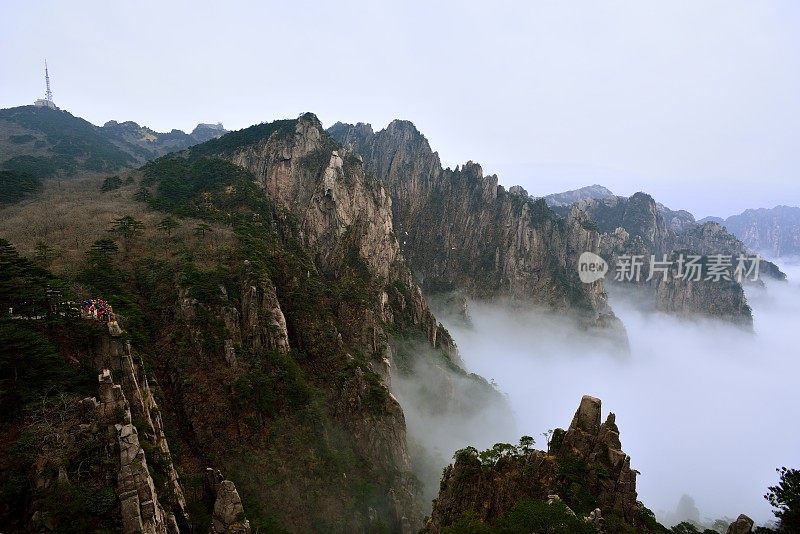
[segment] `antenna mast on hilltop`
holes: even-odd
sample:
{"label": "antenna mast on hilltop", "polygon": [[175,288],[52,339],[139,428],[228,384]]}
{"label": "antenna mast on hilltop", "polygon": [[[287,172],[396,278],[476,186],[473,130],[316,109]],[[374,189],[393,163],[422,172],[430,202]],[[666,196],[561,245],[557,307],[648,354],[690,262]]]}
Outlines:
{"label": "antenna mast on hilltop", "polygon": [[47,63],[45,59],[45,68],[46,90],[45,99],[37,99],[34,104],[34,105],[38,107],[45,107],[53,109],[58,109],[58,107],[54,104],[53,100],[53,96],[50,85],[49,74]]}
{"label": "antenna mast on hilltop", "polygon": [[50,85],[49,75],[47,63],[46,59],[45,58],[45,62],[46,84],[46,100],[52,102],[53,102],[53,97]]}

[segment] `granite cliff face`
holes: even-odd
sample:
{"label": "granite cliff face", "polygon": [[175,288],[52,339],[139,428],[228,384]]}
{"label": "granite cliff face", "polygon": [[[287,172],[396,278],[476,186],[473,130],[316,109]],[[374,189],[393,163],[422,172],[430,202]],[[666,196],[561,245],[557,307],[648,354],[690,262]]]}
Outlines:
{"label": "granite cliff face", "polygon": [[[140,456],[144,457],[135,434],[142,433],[143,438],[152,444],[152,454],[158,455],[159,467],[165,473],[163,487],[159,488],[166,508],[165,523],[169,529],[177,525],[177,517],[185,522],[186,512],[186,500],[171,455],[158,405],[145,373],[134,359],[129,342],[119,337],[124,333],[113,321],[109,326],[110,336],[101,338],[99,350],[94,354],[95,368],[102,369],[99,379],[100,397],[99,413],[104,414],[98,418],[101,423],[114,424],[119,437],[122,466],[119,483],[120,497],[123,502],[123,522],[133,520],[134,526],[138,528],[135,518],[125,514],[125,493],[134,489],[131,484],[141,484],[140,477],[131,471],[141,468],[143,461],[134,463],[132,458]],[[120,421],[113,420],[119,406],[128,414]],[[140,494],[138,499],[142,509],[147,511],[146,499]],[[122,386],[114,386],[112,373],[117,373]],[[157,495],[153,495],[152,500],[158,505]],[[123,434],[131,435],[131,439],[123,439]],[[136,528],[124,530],[128,532],[135,532]],[[134,509],[132,501],[127,508]],[[142,427],[137,429],[132,421]],[[141,473],[149,475],[145,468]]]}
{"label": "granite cliff face", "polygon": [[[297,530],[359,531],[384,526],[395,532],[408,532],[420,526],[423,504],[412,475],[426,476],[424,427],[406,427],[404,408],[393,394],[393,379],[409,381],[424,375],[423,389],[411,400],[447,420],[449,415],[480,421],[485,402],[495,405],[494,418],[511,420],[504,398],[484,380],[461,369],[457,350],[449,334],[435,319],[414,280],[396,236],[392,200],[385,187],[366,172],[359,157],[337,144],[310,113],[298,119],[259,125],[207,142],[186,152],[158,160],[144,168],[142,184],[155,206],[187,211],[233,224],[239,240],[238,251],[217,271],[185,270],[177,290],[174,322],[181,326],[163,342],[180,349],[162,363],[177,414],[209,463],[224,468],[243,496],[266,502],[285,525]],[[298,443],[290,453],[270,429],[283,427]],[[277,482],[265,486],[257,476],[271,476]],[[306,464],[328,474],[304,473]],[[198,186],[187,193],[186,181]],[[415,443],[414,454],[409,453],[408,441]]]}
{"label": "granite cliff face", "polygon": [[469,448],[456,452],[454,463],[446,468],[442,477],[440,491],[426,525],[426,532],[439,533],[444,528],[456,523],[467,514],[471,514],[482,523],[494,525],[523,501],[566,503],[570,512],[583,522],[600,526],[604,524],[620,528],[624,525],[639,532],[660,532],[651,512],[636,500],[636,471],[631,468],[630,459],[622,450],[614,414],[609,414],[605,422],[601,422],[601,402],[596,398],[584,395],[568,430],[555,429],[547,452],[522,447],[515,450],[496,446],[499,453],[491,457]]}
{"label": "granite cliff face", "polygon": [[[106,485],[108,489],[96,492],[89,510],[102,518],[103,524],[125,534],[176,534],[192,524],[183,483],[180,479],[166,435],[166,426],[153,389],[142,366],[142,362],[116,321],[112,321],[85,347],[84,356],[98,372],[98,396],[86,398],[71,406],[62,398],[58,426],[49,426],[50,437],[41,443],[35,463],[37,489],[44,498],[32,503],[26,531],[45,532],[68,528],[63,522],[58,511],[53,510],[48,495],[67,494],[67,500],[81,498],[71,493],[78,487],[88,488]],[[211,532],[249,532],[229,529]],[[61,506],[75,506],[74,502],[62,502]],[[37,431],[35,423],[28,431]],[[81,458],[87,451],[92,454]],[[79,528],[89,528],[88,523]]]}
{"label": "granite cliff face", "polygon": [[366,179],[359,160],[353,155],[339,152],[323,130],[318,120],[310,114],[297,121],[294,132],[288,135],[271,136],[256,143],[233,151],[227,158],[234,163],[252,172],[267,196],[281,208],[296,215],[304,239],[325,267],[333,267],[343,253],[340,246],[343,237],[350,238],[348,243],[355,246],[359,255],[375,273],[386,279],[397,278],[399,269],[399,246],[393,235],[391,200],[383,187]]}
{"label": "granite cliff face", "polygon": [[[366,173],[359,156],[340,149],[324,130],[315,115],[307,114],[297,120],[293,131],[283,135],[272,135],[250,145],[235,149],[222,156],[251,172],[264,193],[279,210],[294,217],[304,243],[313,253],[321,269],[336,272],[344,269],[344,264],[354,257],[365,263],[369,272],[383,282],[373,312],[360,327],[361,342],[373,346],[378,339],[388,343],[388,337],[381,324],[407,323],[422,330],[431,346],[440,349],[457,360],[457,352],[450,336],[436,321],[415,282],[400,249],[392,212],[392,199],[385,188]],[[391,355],[388,345],[382,349],[372,347],[382,361]]]}
{"label": "granite cliff face", "polygon": [[619,327],[608,305],[601,281],[584,285],[578,280],[577,259],[583,251],[597,251],[599,236],[578,213],[561,219],[551,211],[543,200],[533,201],[520,187],[508,192],[498,185],[497,175],[485,175],[479,164],[470,162],[454,170],[442,168],[437,154],[431,150],[427,140],[410,122],[396,120],[380,132],[374,133],[369,125],[359,124],[354,126],[339,123],[328,129],[332,136],[346,147],[363,157],[366,170],[386,186],[393,201],[395,231],[417,279],[425,290],[432,292],[462,291],[476,298],[508,297],[521,302],[531,302],[551,309],[575,311],[586,324],[613,324]]}
{"label": "granite cliff face", "polygon": [[672,275],[668,278],[657,277],[650,282],[650,289],[654,292],[656,308],[664,312],[687,316],[700,316],[718,319],[747,328],[752,327],[752,311],[747,302],[742,286],[734,280],[730,281],[697,281],[681,279],[675,277],[676,272],[673,268]]}

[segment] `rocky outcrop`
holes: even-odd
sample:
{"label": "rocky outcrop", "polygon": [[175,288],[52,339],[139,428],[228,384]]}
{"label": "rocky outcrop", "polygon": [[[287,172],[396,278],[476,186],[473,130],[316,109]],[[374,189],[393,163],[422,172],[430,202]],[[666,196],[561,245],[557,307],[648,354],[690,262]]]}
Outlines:
{"label": "rocky outcrop", "polygon": [[255,278],[248,276],[242,284],[240,291],[241,304],[238,306],[230,300],[224,287],[220,287],[218,299],[221,305],[212,310],[191,295],[191,288],[182,288],[179,293],[179,303],[180,317],[189,330],[198,348],[202,351],[205,325],[196,323],[198,307],[203,307],[205,312],[210,312],[223,321],[228,338],[223,341],[223,352],[219,355],[233,368],[236,364],[236,346],[244,346],[253,351],[274,349],[285,353],[290,349],[286,320],[279,303],[274,285],[268,277]]}
{"label": "rocky outcrop", "polygon": [[[595,397],[584,396],[576,413],[568,429],[564,432],[558,430],[554,432],[549,451],[562,458],[580,459],[588,464],[589,472],[585,483],[590,493],[596,497],[598,507],[605,512],[615,512],[635,527],[639,521],[640,508],[637,503],[636,482],[636,472],[630,468],[630,458],[622,451],[619,430],[615,421],[615,414],[609,413],[605,421],[601,425],[601,401]],[[599,466],[604,466],[606,471],[602,472]],[[597,466],[594,471],[591,466]]]}
{"label": "rocky outcrop", "polygon": [[242,504],[234,484],[230,480],[225,480],[221,482],[217,491],[217,497],[214,506],[211,529],[209,534],[249,534],[250,530],[249,521],[244,518],[244,512]]}
{"label": "rocky outcrop", "polygon": [[131,409],[121,386],[114,384],[110,370],[104,369],[99,376],[99,401],[93,398],[84,400],[84,405],[95,412],[100,427],[107,429],[114,448],[118,450],[119,466],[117,477],[117,491],[119,498],[123,534],[137,534],[178,533],[178,528],[176,518],[171,511],[167,511],[160,502],[154,481],[149,471],[145,452],[140,443],[137,429],[131,422]]}
{"label": "rocky outcrop", "polygon": [[734,522],[730,524],[727,530],[727,534],[750,534],[752,531],[754,525],[754,521],[746,515],[740,514]]}
{"label": "rocky outcrop", "polygon": [[481,521],[492,524],[523,500],[555,502],[561,500],[580,517],[594,524],[600,524],[603,518],[611,518],[635,528],[637,532],[648,532],[654,522],[652,514],[637,502],[636,471],[630,467],[630,458],[622,450],[614,414],[609,414],[605,421],[601,423],[601,404],[598,398],[584,396],[568,430],[557,429],[554,433],[547,452],[523,448],[508,453],[509,447],[495,446],[500,455],[487,460],[487,456],[469,448],[456,453],[455,462],[446,468],[442,478],[439,496],[434,502],[432,514],[426,525],[426,532],[436,533],[460,519],[466,511],[473,511]]}
{"label": "rocky outcrop", "polygon": [[[140,361],[136,359],[131,349],[130,342],[122,337],[123,331],[113,323],[109,323],[109,330],[113,334],[100,338],[94,360],[96,368],[114,371],[120,378],[121,387],[129,404],[133,420],[144,427],[138,429],[154,447],[160,456],[168,486],[163,489],[171,495],[170,507],[179,515],[185,515],[186,502],[176,469],[172,461],[161,412]],[[119,332],[116,336],[113,332]]]}
{"label": "rocky outcrop", "polygon": [[249,521],[245,517],[241,500],[235,485],[232,481],[224,479],[221,473],[207,467],[204,482],[204,488],[213,503],[212,517],[209,534],[249,534],[251,530]]}
{"label": "rocky outcrop", "polygon": [[348,125],[339,123],[328,129],[332,136],[346,147],[363,156],[365,168],[386,186],[393,200],[395,231],[417,279],[428,292],[462,290],[477,298],[509,297],[527,303],[531,302],[554,309],[575,311],[589,324],[599,324],[603,317],[613,317],[601,281],[584,285],[578,280],[577,261],[583,251],[597,251],[598,234],[579,217],[569,216],[566,221],[556,216],[542,200],[534,201],[516,189],[511,193],[498,186],[497,175],[485,175],[478,163],[468,162],[456,170],[442,169],[438,154],[432,151],[426,139],[410,122],[395,120],[377,134],[366,124]]}
{"label": "rocky outcrop", "polygon": [[123,527],[123,533],[178,532],[174,517],[169,516],[169,523],[165,523],[166,519],[164,510],[158,500],[154,482],[148,470],[145,454],[139,442],[136,428],[131,424],[116,424],[120,454],[120,471],[118,477],[118,490],[119,494]]}
{"label": "rocky outcrop", "polygon": [[[117,477],[117,487],[122,506],[123,532],[178,532],[178,522],[186,519],[186,502],[181,484],[171,456],[160,411],[147,378],[131,349],[130,342],[122,337],[123,331],[116,322],[108,323],[109,334],[101,336],[96,341],[93,359],[95,367],[101,371],[99,377],[99,400],[87,399],[83,403],[93,410],[101,428],[107,428],[115,447],[119,452],[119,471]],[[162,487],[156,487],[148,469],[142,439],[147,442],[152,454],[158,454],[158,468],[164,480]],[[118,376],[119,384],[114,383],[112,375]],[[159,493],[163,496],[159,502]]]}
{"label": "rocky outcrop", "polygon": [[655,297],[655,305],[658,310],[679,315],[691,315],[702,316],[721,320],[748,328],[752,326],[752,310],[748,304],[742,285],[734,280],[689,280],[676,277],[676,269],[671,269],[671,275],[666,277],[655,276],[648,287],[653,293]]}
{"label": "rocky outcrop", "polygon": [[199,123],[192,131],[189,135],[197,142],[200,143],[217,138],[228,132],[223,126],[222,123]]}

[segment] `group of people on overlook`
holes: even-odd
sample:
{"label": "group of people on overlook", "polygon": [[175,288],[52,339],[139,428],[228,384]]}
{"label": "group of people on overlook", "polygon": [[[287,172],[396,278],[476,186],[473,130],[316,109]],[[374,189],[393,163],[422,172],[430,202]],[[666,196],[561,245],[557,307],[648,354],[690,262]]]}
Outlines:
{"label": "group of people on overlook", "polygon": [[114,320],[114,314],[112,306],[105,299],[85,299],[81,305],[81,313],[84,318],[92,319],[104,322],[109,322]]}

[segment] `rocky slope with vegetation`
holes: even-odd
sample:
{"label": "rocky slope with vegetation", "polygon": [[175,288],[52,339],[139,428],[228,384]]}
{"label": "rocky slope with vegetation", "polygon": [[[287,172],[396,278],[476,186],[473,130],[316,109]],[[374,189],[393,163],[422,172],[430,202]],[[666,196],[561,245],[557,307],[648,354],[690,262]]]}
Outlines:
{"label": "rocky slope with vegetation", "polygon": [[[482,404],[494,403],[510,422],[505,401],[485,380],[462,371],[452,338],[434,319],[405,262],[392,225],[391,201],[384,188],[365,173],[359,160],[328,137],[313,114],[298,119],[258,125],[150,163],[140,171],[124,177],[119,192],[162,213],[163,244],[157,249],[141,239],[146,226],[132,217],[119,218],[112,227],[117,241],[97,238],[75,276],[67,269],[63,293],[101,295],[115,305],[150,383],[157,383],[170,451],[183,488],[186,520],[197,532],[213,527],[216,509],[204,490],[207,466],[220,470],[235,484],[249,524],[264,531],[412,531],[420,525],[424,506],[414,477],[415,459],[410,457],[403,410],[391,393],[391,377],[417,373],[419,360],[425,360],[429,387],[423,396],[429,411],[469,419]],[[19,506],[3,509],[4,521],[23,530],[32,524],[37,492],[22,473],[14,490]],[[38,316],[25,324],[51,343],[50,324],[63,322],[73,329],[84,320]],[[183,221],[197,221],[193,241],[170,239],[168,232]],[[31,301],[24,280],[14,278],[13,304]],[[66,345],[77,365],[90,360],[78,343]],[[15,424],[21,433],[30,426],[24,414],[29,402],[21,402]],[[165,519],[174,508],[169,490],[159,501]],[[111,484],[106,491],[110,503],[123,499],[122,490]],[[11,474],[27,470],[27,459],[19,465],[3,462]],[[138,517],[156,517],[143,509],[140,496]],[[210,242],[227,235],[209,256]],[[36,389],[30,400],[37,403],[43,391]],[[196,259],[203,248],[205,261]]]}
{"label": "rocky slope with vegetation", "polygon": [[[559,429],[547,433],[547,451],[535,450],[533,437],[523,436],[517,446],[501,442],[481,453],[471,446],[457,451],[453,463],[444,470],[439,493],[433,504],[432,514],[427,518],[423,532],[430,534],[520,534],[534,532],[544,534],[635,534],[748,534],[752,532],[776,532],[763,526],[754,529],[754,521],[742,513],[736,520],[716,521],[713,528],[706,528],[697,523],[685,521],[668,528],[658,522],[653,512],[637,499],[636,482],[639,472],[631,467],[631,459],[622,449],[615,414],[610,412],[603,423],[601,416],[601,401],[595,397],[584,396],[567,430]],[[766,497],[785,502],[790,484],[785,483],[787,470],[783,469],[784,482]],[[782,516],[784,531],[792,532],[794,518],[787,513]]]}
{"label": "rocky slope with vegetation", "polygon": [[[60,176],[72,176],[82,173],[100,173],[117,171],[137,166],[144,162],[173,151],[181,150],[224,134],[226,130],[220,125],[199,125],[190,135],[176,129],[168,133],[160,133],[132,122],[109,121],[101,128],[66,111],[34,106],[22,106],[0,110],[0,168],[4,174],[0,187],[0,203],[19,200],[25,192],[33,192],[39,188],[42,179]],[[11,182],[24,184],[29,190],[7,187]]]}
{"label": "rocky slope with vegetation", "polygon": [[112,120],[105,123],[100,129],[103,134],[123,150],[132,154],[140,160],[150,160],[168,153],[182,150],[203,142],[220,137],[227,132],[221,124],[198,124],[191,133],[186,133],[181,130],[175,129],[165,133],[158,132],[129,120],[121,123]]}

